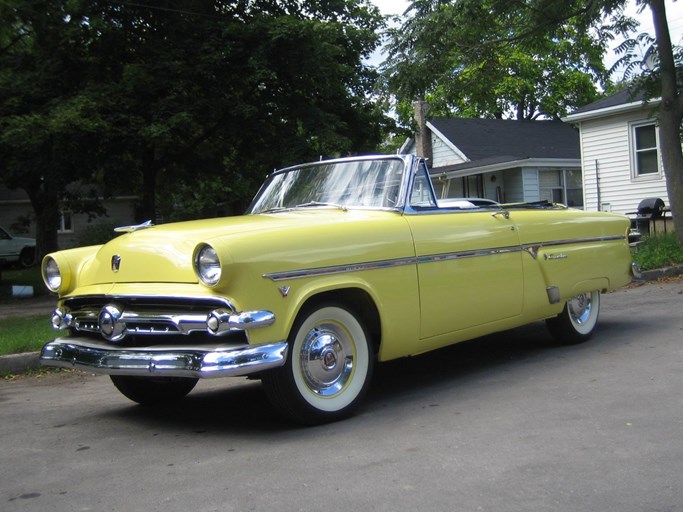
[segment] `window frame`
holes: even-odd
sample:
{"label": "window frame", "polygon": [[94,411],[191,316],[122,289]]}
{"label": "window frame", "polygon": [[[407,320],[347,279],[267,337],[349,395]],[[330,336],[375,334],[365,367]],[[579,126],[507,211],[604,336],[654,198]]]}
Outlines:
{"label": "window frame", "polygon": [[[650,119],[648,120],[634,121],[629,123],[629,155],[631,171],[631,181],[644,181],[661,179],[663,175],[659,137],[659,128],[658,123],[654,120]],[[652,148],[637,148],[637,131],[639,128],[650,127],[654,127],[655,141],[655,146]],[[640,173],[639,162],[638,154],[655,151],[657,164],[657,172]]]}
{"label": "window frame", "polygon": [[60,217],[59,221],[58,234],[70,234],[74,233],[73,224],[73,213],[70,211],[60,211]]}

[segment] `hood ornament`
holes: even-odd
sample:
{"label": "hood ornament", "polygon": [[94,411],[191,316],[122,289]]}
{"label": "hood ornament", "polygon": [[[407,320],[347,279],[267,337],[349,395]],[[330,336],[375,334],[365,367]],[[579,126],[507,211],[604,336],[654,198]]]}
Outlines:
{"label": "hood ornament", "polygon": [[139,230],[148,228],[153,227],[152,220],[148,220],[138,225],[123,226],[114,228],[114,231],[118,233],[126,233],[133,232]]}

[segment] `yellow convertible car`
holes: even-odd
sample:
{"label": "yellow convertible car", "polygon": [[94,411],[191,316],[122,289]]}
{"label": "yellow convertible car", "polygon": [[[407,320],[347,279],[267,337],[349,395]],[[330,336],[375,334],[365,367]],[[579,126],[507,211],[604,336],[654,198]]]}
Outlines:
{"label": "yellow convertible car", "polygon": [[123,234],[105,245],[67,250],[47,255],[41,267],[46,286],[60,297],[51,324],[63,334],[45,345],[40,356],[43,364],[109,374],[117,389],[135,402],[149,404],[183,398],[201,378],[251,375],[260,379],[269,398],[282,413],[298,422],[313,424],[340,419],[352,413],[367,391],[375,362],[410,356],[531,322],[545,320],[553,336],[566,343],[579,343],[591,337],[598,319],[601,292],[628,284],[633,272],[628,243],[629,221],[621,215],[574,210],[548,203],[506,205],[462,202],[438,205],[424,160],[407,155],[347,158],[300,165],[274,172],[258,193],[246,215],[155,226],[147,223],[117,229]]}

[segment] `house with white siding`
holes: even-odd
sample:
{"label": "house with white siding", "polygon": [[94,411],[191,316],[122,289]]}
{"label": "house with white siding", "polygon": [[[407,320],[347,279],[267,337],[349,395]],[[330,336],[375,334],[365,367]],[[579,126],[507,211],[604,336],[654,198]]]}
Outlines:
{"label": "house with white siding", "polygon": [[401,149],[402,153],[417,154],[426,158],[437,194],[441,198],[481,197],[502,202],[532,202],[545,200],[579,208],[583,207],[583,198],[578,131],[570,125],[557,121],[525,121],[493,119],[434,118],[427,120],[422,116],[423,108],[416,104],[416,118],[418,129],[415,138],[408,139]]}
{"label": "house with white siding", "polygon": [[659,132],[655,112],[660,100],[653,100],[645,105],[642,95],[635,95],[629,90],[625,90],[579,109],[562,120],[578,127],[581,149],[581,166],[583,171],[584,204],[586,210],[601,210],[627,214],[636,211],[641,201],[648,198],[660,198],[668,204],[667,188],[659,150]]}

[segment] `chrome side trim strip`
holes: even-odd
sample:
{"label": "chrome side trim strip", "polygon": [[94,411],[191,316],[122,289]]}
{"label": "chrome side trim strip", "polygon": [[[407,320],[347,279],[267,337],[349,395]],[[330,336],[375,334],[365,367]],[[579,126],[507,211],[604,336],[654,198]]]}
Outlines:
{"label": "chrome side trim strip", "polygon": [[542,248],[561,246],[582,243],[593,243],[622,240],[627,238],[623,235],[614,235],[612,236],[583,238],[526,244],[519,246],[508,246],[493,248],[428,255],[416,257],[409,257],[360,263],[277,272],[263,274],[263,278],[279,281],[337,274],[417,264],[485,256],[523,251],[528,253],[537,260],[538,251]]}
{"label": "chrome side trim strip", "polygon": [[575,239],[562,240],[547,242],[542,242],[522,245],[522,250],[526,251],[535,259],[537,259],[539,250],[543,248],[569,245],[581,243],[597,243],[611,241],[626,240],[626,235],[610,235],[612,236],[598,237],[591,237]]}
{"label": "chrome side trim strip", "polygon": [[417,257],[417,263],[426,263],[452,260],[494,255],[498,254],[513,253],[522,251],[521,246],[510,246],[506,247],[502,247],[498,248],[469,251],[464,251],[452,253],[448,253],[425,256]]}
{"label": "chrome side trim strip", "polygon": [[368,270],[389,268],[398,266],[413,265],[417,263],[416,257],[407,257],[401,258],[343,265],[336,265],[332,266],[270,273],[264,274],[262,277],[276,281],[337,274]]}
{"label": "chrome side trim strip", "polygon": [[286,361],[288,350],[288,344],[283,342],[255,345],[233,346],[174,346],[118,347],[84,338],[57,338],[43,347],[40,358],[41,364],[56,367],[75,368],[95,373],[148,377],[157,376],[200,378],[211,378],[247,375],[282,366]]}

